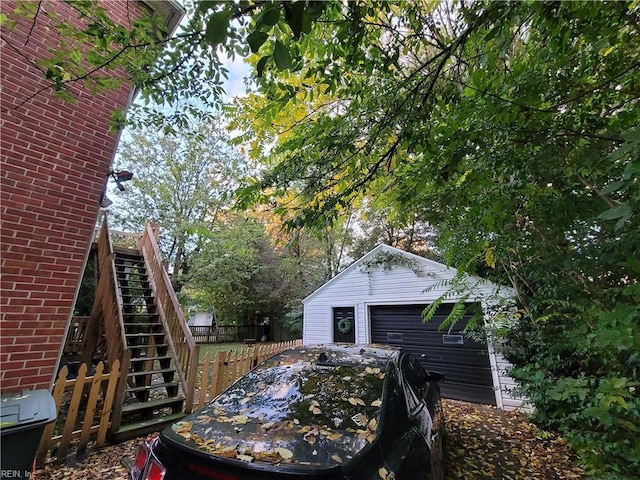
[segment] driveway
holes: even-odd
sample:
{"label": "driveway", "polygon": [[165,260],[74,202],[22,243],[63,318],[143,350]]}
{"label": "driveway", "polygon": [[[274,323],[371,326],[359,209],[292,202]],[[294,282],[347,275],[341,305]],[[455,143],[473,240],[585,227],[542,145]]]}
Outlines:
{"label": "driveway", "polygon": [[[446,416],[445,461],[446,471],[445,480],[515,480],[544,479],[571,480],[582,479],[582,471],[576,464],[576,459],[568,445],[560,439],[539,429],[527,421],[524,415],[513,412],[503,412],[491,407],[446,399],[444,407]],[[115,480],[129,480],[127,470],[122,464],[123,457],[133,457],[137,447],[143,439],[141,438],[92,452],[82,458],[70,457],[66,465],[48,465],[42,470],[36,472],[36,480],[85,480],[90,479]]]}

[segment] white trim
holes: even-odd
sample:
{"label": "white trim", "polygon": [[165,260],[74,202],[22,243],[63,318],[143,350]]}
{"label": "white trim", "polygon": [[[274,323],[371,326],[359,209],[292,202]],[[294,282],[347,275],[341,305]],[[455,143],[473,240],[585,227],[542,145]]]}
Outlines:
{"label": "white trim", "polygon": [[496,403],[497,408],[503,410],[504,408],[501,387],[501,382],[498,373],[498,369],[495,351],[491,337],[488,337],[486,345],[488,349],[488,353],[491,369],[492,380],[494,392]]}

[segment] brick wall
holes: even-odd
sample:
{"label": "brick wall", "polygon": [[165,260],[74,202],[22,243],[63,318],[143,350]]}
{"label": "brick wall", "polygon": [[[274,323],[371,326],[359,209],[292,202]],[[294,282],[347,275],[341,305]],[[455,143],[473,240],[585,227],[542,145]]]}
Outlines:
{"label": "brick wall", "polygon": [[[0,151],[1,155],[0,226],[1,281],[0,316],[0,389],[3,393],[28,388],[48,388],[54,375],[99,210],[99,204],[118,139],[116,134],[107,132],[111,111],[126,106],[131,91],[127,86],[106,95],[92,96],[78,84],[72,90],[78,101],[74,105],[54,98],[34,63],[47,53],[47,46],[56,45],[59,39],[55,30],[46,28],[47,20],[41,13],[36,22],[22,20],[12,32],[3,31],[0,76],[1,95]],[[136,2],[114,0],[101,2],[118,22],[125,23],[137,6]],[[76,22],[77,15],[69,5],[57,0],[45,0],[40,7]],[[1,1],[2,12],[13,11],[13,2]]]}

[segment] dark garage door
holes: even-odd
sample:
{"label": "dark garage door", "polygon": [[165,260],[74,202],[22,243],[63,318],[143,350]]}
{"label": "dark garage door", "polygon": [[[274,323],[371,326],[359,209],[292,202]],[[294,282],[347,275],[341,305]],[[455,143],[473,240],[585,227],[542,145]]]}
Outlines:
{"label": "dark garage door", "polygon": [[486,404],[495,405],[495,397],[490,363],[486,345],[476,342],[465,336],[461,332],[468,320],[468,316],[459,322],[450,330],[437,330],[451,311],[452,305],[441,305],[434,316],[427,324],[423,322],[422,315],[425,305],[370,306],[372,343],[387,344],[400,346],[413,353],[419,358],[426,369],[436,371],[445,375],[445,381],[441,386],[442,396],[449,398]]}

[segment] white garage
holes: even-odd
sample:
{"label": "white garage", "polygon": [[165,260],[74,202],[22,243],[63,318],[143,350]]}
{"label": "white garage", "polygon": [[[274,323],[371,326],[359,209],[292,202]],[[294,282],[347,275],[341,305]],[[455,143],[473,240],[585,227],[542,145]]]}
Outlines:
{"label": "white garage", "polygon": [[[463,332],[474,308],[483,310],[486,319],[490,307],[513,296],[511,289],[477,278],[464,277],[465,288],[452,295],[451,282],[456,276],[457,271],[442,264],[384,245],[380,245],[374,249],[321,287],[304,300],[303,341],[306,345],[339,342],[390,344],[403,347],[418,356],[425,367],[444,374],[446,379],[442,386],[443,397],[492,405],[508,410],[520,407],[523,401],[510,393],[515,383],[505,372],[509,365],[503,357],[496,353],[490,340],[486,343],[476,342]],[[453,326],[443,330],[438,329],[457,302],[468,294],[465,300],[465,315]],[[423,322],[422,312],[448,292],[446,301],[437,306],[435,314],[429,322]]]}

